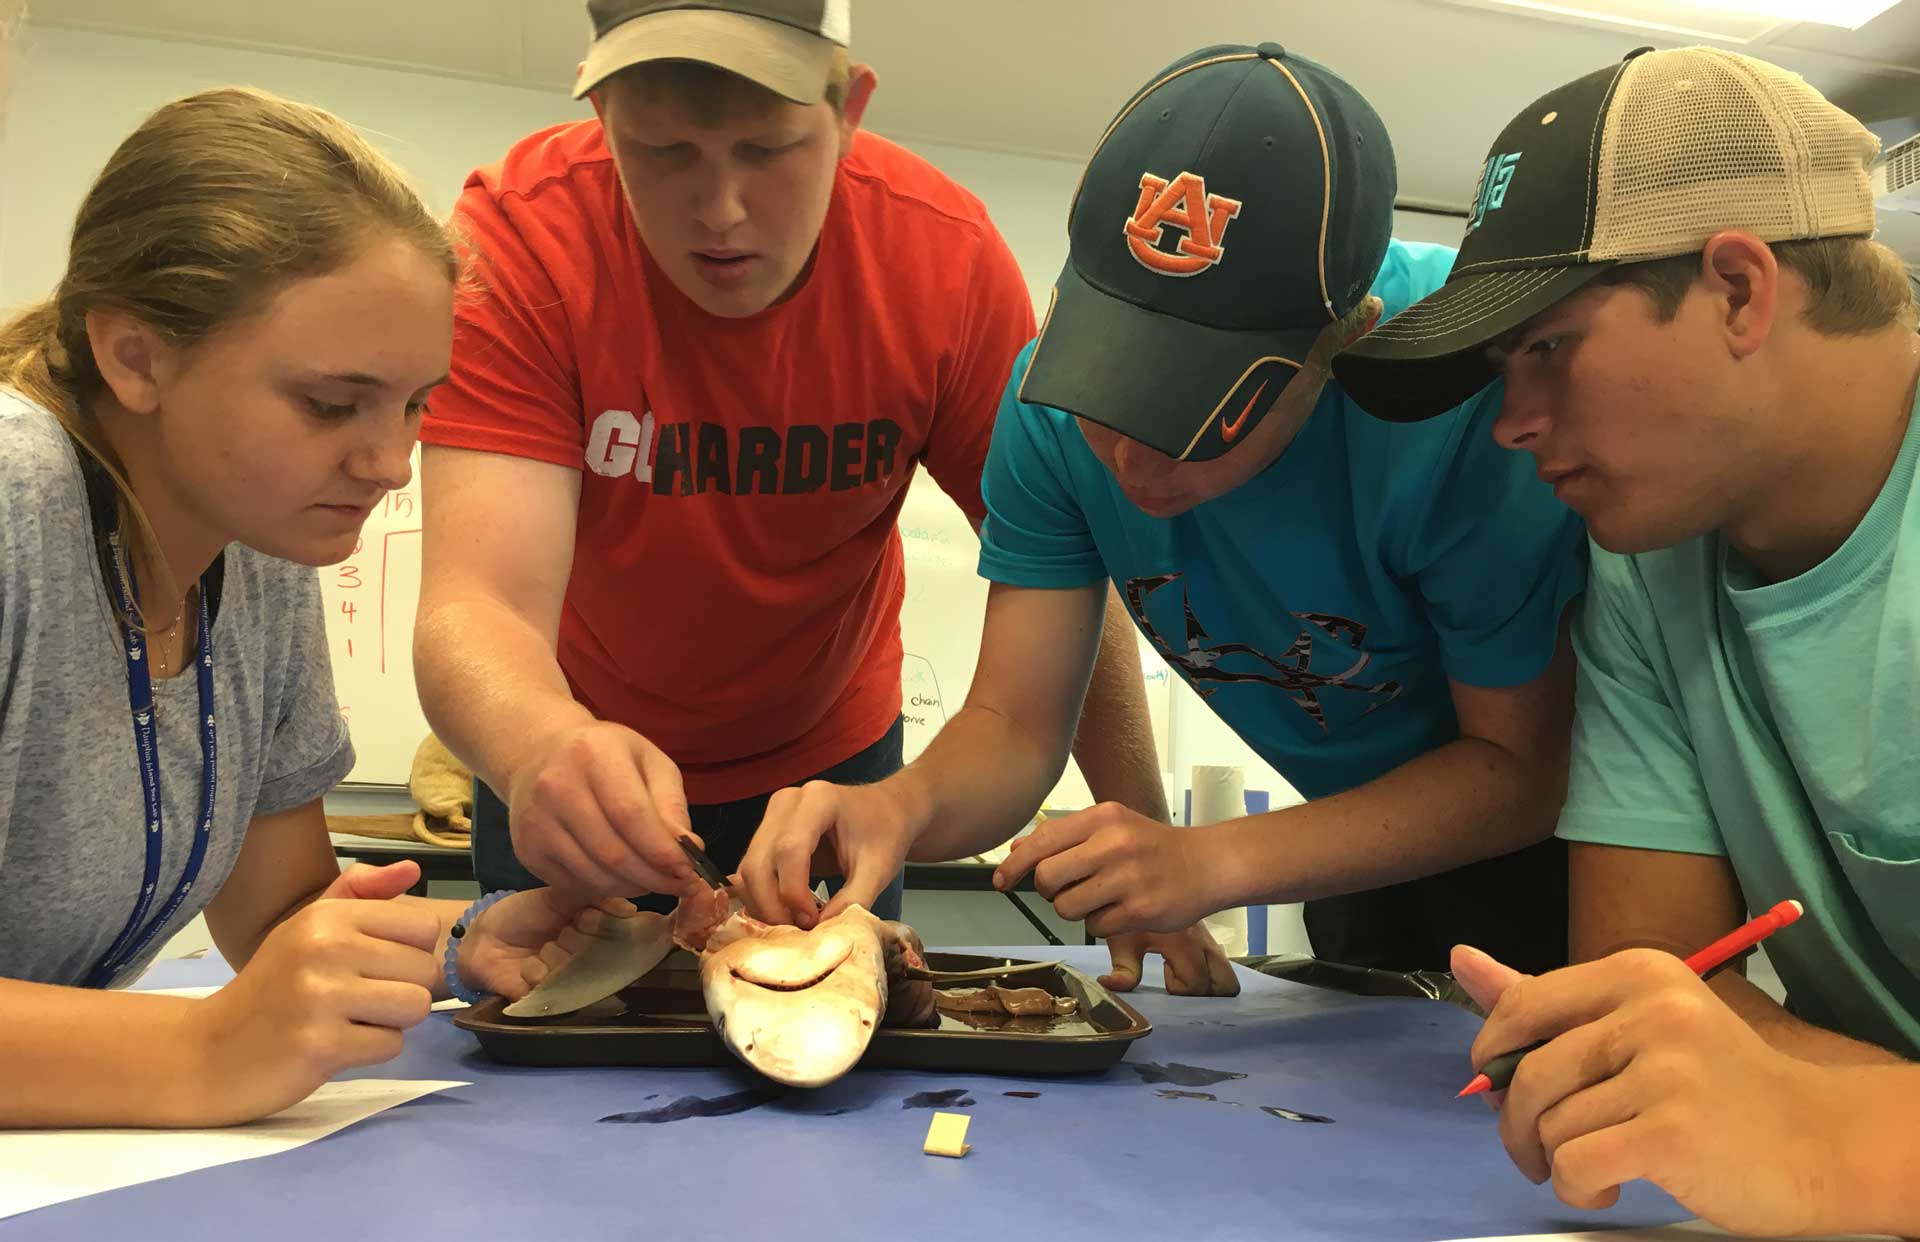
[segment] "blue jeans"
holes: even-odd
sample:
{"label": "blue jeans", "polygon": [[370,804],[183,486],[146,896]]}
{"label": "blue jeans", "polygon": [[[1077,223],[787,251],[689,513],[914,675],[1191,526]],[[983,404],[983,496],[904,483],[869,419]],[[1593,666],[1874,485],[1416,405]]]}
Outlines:
{"label": "blue jeans", "polygon": [[[513,849],[507,805],[483,782],[476,780],[472,836],[474,875],[483,892],[503,889],[516,891],[544,886],[544,882],[524,868]],[[727,874],[735,872],[764,816],[771,792],[725,803],[690,806],[692,827],[705,843],[711,860]],[[885,735],[864,750],[811,778],[849,785],[878,782],[902,767],[903,722],[897,718]],[[883,920],[900,918],[905,873],[898,874],[873,903],[872,912]],[[640,908],[667,912],[673,908],[676,898],[651,893],[633,899]],[[829,890],[838,892],[840,877],[828,878]]]}

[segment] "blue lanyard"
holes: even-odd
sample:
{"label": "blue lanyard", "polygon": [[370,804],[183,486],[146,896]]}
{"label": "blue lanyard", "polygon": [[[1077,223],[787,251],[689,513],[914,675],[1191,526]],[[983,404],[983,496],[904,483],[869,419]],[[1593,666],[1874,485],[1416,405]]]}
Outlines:
{"label": "blue lanyard", "polygon": [[[196,665],[199,696],[203,781],[199,822],[179,884],[154,920],[145,921],[157,888],[162,856],[162,806],[154,711],[154,694],[146,656],[146,635],[129,627],[124,632],[129,700],[144,798],[145,820],[145,852],[143,884],[127,924],[88,977],[84,986],[103,988],[150,944],[188,895],[202,867],[213,824],[217,776],[211,621],[204,578],[199,593],[199,650]],[[132,571],[124,558],[117,530],[108,534],[117,573],[113,577],[123,615],[135,616]]]}

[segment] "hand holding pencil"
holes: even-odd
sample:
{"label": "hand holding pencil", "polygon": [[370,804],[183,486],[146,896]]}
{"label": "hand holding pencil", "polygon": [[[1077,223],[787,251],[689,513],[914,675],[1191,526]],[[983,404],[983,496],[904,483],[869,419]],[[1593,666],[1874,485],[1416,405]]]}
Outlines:
{"label": "hand holding pencil", "polygon": [[1473,1049],[1473,1064],[1487,1067],[1500,1055],[1522,1050],[1501,1108],[1499,1131],[1510,1158],[1533,1181],[1551,1180],[1562,1202],[1585,1209],[1610,1207],[1625,1182],[1643,1178],[1660,1185],[1690,1210],[1731,1231],[1775,1234],[1828,1228],[1832,1203],[1806,1171],[1832,1166],[1835,1152],[1847,1144],[1849,1112],[1838,1097],[1863,1089],[1860,1075],[1791,1058],[1770,1046],[1710,989],[1700,976],[1799,915],[1796,908],[1773,912],[1686,960],[1658,950],[1635,949],[1537,977],[1520,975],[1465,945],[1454,950],[1454,975],[1491,1014]]}
{"label": "hand holding pencil", "polygon": [[[1687,968],[1704,979],[1731,961],[1752,949],[1774,932],[1796,921],[1805,911],[1799,901],[1787,900],[1776,904],[1773,908],[1684,959]],[[1544,1040],[1503,1053],[1486,1062],[1481,1072],[1458,1093],[1459,1098],[1487,1091],[1506,1089],[1524,1056],[1544,1045]]]}

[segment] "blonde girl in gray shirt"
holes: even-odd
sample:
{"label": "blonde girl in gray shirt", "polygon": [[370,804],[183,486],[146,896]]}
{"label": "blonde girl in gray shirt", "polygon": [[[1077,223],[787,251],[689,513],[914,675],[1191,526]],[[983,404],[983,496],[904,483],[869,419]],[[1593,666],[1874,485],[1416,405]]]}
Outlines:
{"label": "blonde girl in gray shirt", "polygon": [[[385,1061],[451,986],[519,995],[544,973],[538,950],[565,931],[575,937],[618,904],[583,909],[542,889],[475,906],[407,897],[416,864],[338,871],[326,832],[320,797],[352,767],[352,749],[333,693],[315,567],[350,555],[365,517],[389,489],[405,486],[421,408],[448,365],[459,266],[452,240],[387,163],[335,117],[257,92],[222,88],[163,106],[118,148],[80,207],[65,275],[51,297],[0,327],[0,1007],[1,1127],[224,1124],[276,1112],[344,1068]],[[204,1002],[113,991],[138,976],[168,937],[201,911],[237,979]],[[443,957],[456,921],[464,934],[451,960]]]}

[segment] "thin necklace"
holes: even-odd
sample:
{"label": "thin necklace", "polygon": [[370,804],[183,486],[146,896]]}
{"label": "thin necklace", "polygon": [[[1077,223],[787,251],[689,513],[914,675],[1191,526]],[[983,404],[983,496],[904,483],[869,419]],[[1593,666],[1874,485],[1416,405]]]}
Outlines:
{"label": "thin necklace", "polygon": [[163,679],[170,675],[173,666],[162,654],[161,647],[179,631],[184,618],[186,608],[184,603],[171,624],[157,631],[149,629],[147,646],[149,654],[155,661],[157,676]]}
{"label": "thin necklace", "polygon": [[[150,626],[145,627],[146,645],[149,658],[154,664],[155,676],[164,680],[173,670],[171,663],[162,657],[159,640],[169,640],[179,629],[183,623],[188,601],[192,595],[191,590],[171,623],[157,631]],[[114,567],[129,600],[136,598],[131,578],[127,571],[125,550],[116,543],[114,549]],[[140,617],[124,617],[123,622],[133,629],[140,628]],[[160,710],[159,698],[155,694],[152,707],[157,717]]]}

